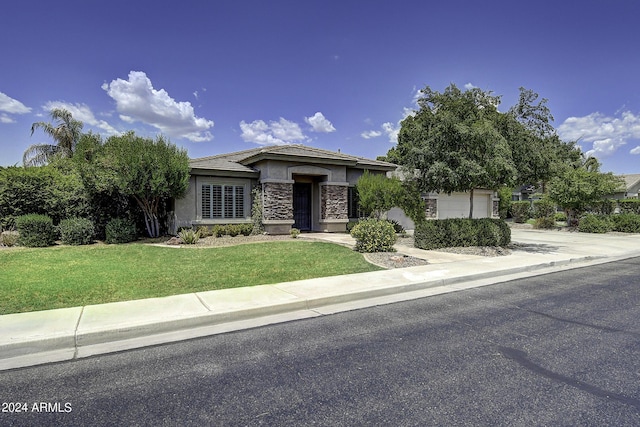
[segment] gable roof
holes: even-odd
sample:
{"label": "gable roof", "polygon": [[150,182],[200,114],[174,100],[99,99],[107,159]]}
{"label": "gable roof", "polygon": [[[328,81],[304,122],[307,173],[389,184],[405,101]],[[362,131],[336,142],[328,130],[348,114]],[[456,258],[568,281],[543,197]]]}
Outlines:
{"label": "gable roof", "polygon": [[640,174],[627,174],[625,175],[621,175],[624,181],[626,187],[625,190],[629,190],[634,186],[640,182]]}
{"label": "gable roof", "polygon": [[297,144],[289,144],[264,147],[229,153],[194,159],[190,160],[190,166],[194,169],[201,169],[248,173],[258,173],[250,166],[262,160],[283,160],[321,164],[338,164],[356,168],[390,171],[398,168],[395,164],[346,154]]}

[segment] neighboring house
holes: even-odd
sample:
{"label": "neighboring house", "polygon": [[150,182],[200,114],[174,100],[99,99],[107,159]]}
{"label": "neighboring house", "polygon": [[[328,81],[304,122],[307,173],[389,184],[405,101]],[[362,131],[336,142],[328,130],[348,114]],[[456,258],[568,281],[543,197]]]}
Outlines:
{"label": "neighboring house", "polygon": [[[467,192],[454,192],[450,194],[433,192],[421,194],[422,199],[425,201],[427,219],[469,218],[470,206],[470,194]],[[473,218],[499,218],[499,198],[496,191],[481,189],[475,189],[473,201]],[[415,228],[414,222],[399,208],[394,208],[386,213],[388,219],[397,221],[406,229],[410,230]],[[404,179],[404,173],[398,169],[387,174],[390,177],[396,177],[400,179]]]}
{"label": "neighboring house", "polygon": [[[174,201],[174,211],[170,231],[174,234],[179,227],[210,226],[217,224],[251,223],[252,191],[257,187],[263,203],[263,222],[266,232],[272,234],[288,234],[292,227],[305,231],[334,232],[345,232],[348,221],[358,218],[358,206],[355,185],[364,172],[387,174],[399,168],[394,164],[301,145],[280,145],[235,152],[190,160],[190,179],[187,194],[182,198]],[[430,193],[423,196],[426,201],[428,218],[437,219],[468,216],[469,206],[469,193],[440,194]],[[497,198],[494,192],[487,190],[475,190],[474,203],[474,217],[497,217]],[[406,229],[413,229],[413,224],[400,209],[393,209],[389,214],[389,218],[400,218]]]}
{"label": "neighboring house", "polygon": [[619,176],[624,179],[624,187],[622,187],[615,193],[608,197],[615,199],[638,198],[638,194],[640,190],[640,174],[628,174]]}
{"label": "neighboring house", "polygon": [[263,222],[266,232],[272,234],[287,234],[293,226],[304,231],[345,232],[349,218],[357,218],[357,203],[354,191],[356,182],[366,169],[373,173],[384,173],[398,168],[394,164],[301,145],[281,145],[254,149],[190,160],[190,184],[187,194],[181,199],[175,200],[174,209],[173,232],[180,227],[251,222],[252,190],[259,187],[263,204]]}
{"label": "neighboring house", "polygon": [[513,191],[512,196],[512,201],[532,201],[537,199],[539,197],[534,197],[535,193],[541,193],[535,185],[525,185],[518,187]]}

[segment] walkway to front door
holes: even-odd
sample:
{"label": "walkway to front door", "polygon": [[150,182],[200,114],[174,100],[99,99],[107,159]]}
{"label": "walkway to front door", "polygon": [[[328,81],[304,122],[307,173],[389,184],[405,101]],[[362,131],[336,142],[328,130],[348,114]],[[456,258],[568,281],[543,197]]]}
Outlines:
{"label": "walkway to front door", "polygon": [[294,226],[296,228],[303,231],[307,231],[311,230],[311,183],[294,183],[293,188],[293,196]]}

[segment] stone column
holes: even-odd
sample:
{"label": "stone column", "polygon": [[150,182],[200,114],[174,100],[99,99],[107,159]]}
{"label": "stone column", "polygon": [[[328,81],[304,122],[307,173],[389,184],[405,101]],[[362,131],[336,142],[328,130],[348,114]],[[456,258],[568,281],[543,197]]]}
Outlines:
{"label": "stone column", "polygon": [[288,234],[294,222],[293,215],[293,181],[268,181],[262,183],[263,207],[263,225],[267,234]]}
{"label": "stone column", "polygon": [[320,223],[323,227],[323,231],[330,232],[342,232],[346,231],[346,225],[348,222],[348,183],[338,183],[324,182],[320,184],[320,204],[321,208]]}

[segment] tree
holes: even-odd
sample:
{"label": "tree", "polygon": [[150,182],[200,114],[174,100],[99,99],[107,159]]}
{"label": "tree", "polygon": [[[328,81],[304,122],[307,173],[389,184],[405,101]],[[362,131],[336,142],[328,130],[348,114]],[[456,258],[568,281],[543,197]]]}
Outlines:
{"label": "tree", "polygon": [[82,122],[74,119],[68,110],[57,108],[53,108],[50,113],[51,117],[56,123],[40,122],[36,122],[32,124],[31,131],[31,136],[38,129],[42,129],[44,133],[52,137],[56,143],[55,145],[45,144],[35,144],[30,146],[23,154],[23,162],[24,166],[37,166],[47,164],[55,157],[71,157],[77,143],[80,138],[83,126]]}
{"label": "tree", "polygon": [[98,164],[95,170],[100,174],[103,184],[116,189],[121,193],[132,197],[143,211],[146,230],[150,237],[156,237],[160,236],[159,209],[162,203],[168,199],[182,197],[188,188],[189,178],[189,161],[186,151],[178,148],[160,136],[154,140],[137,136],[132,131],[122,135],[108,138],[96,160]]}
{"label": "tree", "polygon": [[549,198],[563,208],[567,214],[567,219],[569,224],[575,223],[576,219],[591,206],[597,203],[605,196],[613,193],[621,186],[622,182],[621,178],[614,176],[611,172],[607,173],[603,173],[599,172],[599,164],[595,158],[591,157],[584,160],[583,164],[577,167],[565,166],[562,171],[550,181]]}
{"label": "tree", "polygon": [[422,97],[418,100],[419,110],[416,114],[408,117],[402,122],[397,146],[389,152],[387,157],[404,166],[408,175],[413,175],[422,191],[451,192],[470,192],[470,209],[469,218],[473,217],[473,196],[475,188],[483,188],[496,190],[503,185],[513,185],[517,182],[518,173],[512,157],[510,142],[501,131],[501,113],[496,109],[500,102],[500,98],[476,88],[471,89],[463,92],[452,84],[442,94],[427,87],[421,91]]}
{"label": "tree", "polygon": [[401,208],[416,224],[425,220],[425,206],[424,202],[420,196],[420,192],[412,181],[402,181],[395,177],[389,178],[382,174],[372,174],[367,171],[358,180],[356,187],[358,192],[358,201],[364,212],[368,212],[373,217],[377,219],[381,219],[383,213],[395,207]]}

